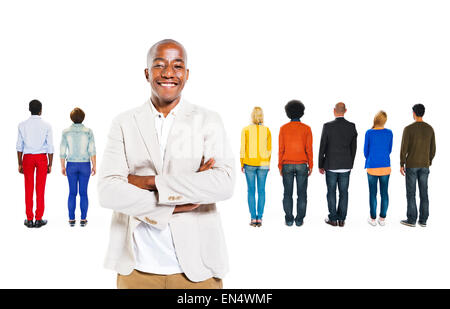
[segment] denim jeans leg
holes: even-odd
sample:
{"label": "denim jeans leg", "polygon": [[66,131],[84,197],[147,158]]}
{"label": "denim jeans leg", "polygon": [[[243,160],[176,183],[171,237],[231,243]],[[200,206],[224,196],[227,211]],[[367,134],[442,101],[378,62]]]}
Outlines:
{"label": "denim jeans leg", "polygon": [[302,224],[306,214],[307,202],[307,197],[308,175],[308,166],[305,164],[296,164],[296,171],[297,193],[297,214],[295,220],[297,224]]}
{"label": "denim jeans leg", "polygon": [[388,187],[390,175],[379,176],[380,188],[381,199],[380,216],[382,218],[386,218],[389,202]]}
{"label": "denim jeans leg", "polygon": [[419,222],[425,224],[426,224],[429,214],[429,209],[428,188],[428,184],[429,168],[421,168],[418,172],[418,181],[419,191],[420,203]]}
{"label": "denim jeans leg", "polygon": [[408,223],[413,224],[415,224],[417,220],[417,213],[416,194],[417,168],[406,168],[405,177],[406,184],[407,202],[407,219]]}
{"label": "denim jeans leg", "polygon": [[263,168],[258,168],[256,172],[257,174],[256,181],[257,179],[257,188],[258,196],[257,209],[257,213],[256,218],[258,219],[262,219],[264,210],[265,202],[265,185],[267,176],[269,169]]}
{"label": "denim jeans leg", "polygon": [[370,216],[372,219],[376,219],[377,202],[377,198],[378,176],[368,174],[369,196]]}
{"label": "denim jeans leg", "polygon": [[245,165],[244,168],[247,183],[248,189],[248,202],[249,210],[251,215],[251,219],[256,219],[256,201],[255,197],[256,191],[256,172],[254,168],[255,167]]}
{"label": "denim jeans leg", "polygon": [[337,219],[341,221],[345,221],[347,213],[348,205],[348,190],[349,184],[350,172],[345,172],[347,173],[339,173],[338,177],[338,181],[339,199],[337,213]]}
{"label": "denim jeans leg", "polygon": [[328,209],[329,213],[328,217],[330,221],[335,221],[339,218],[337,218],[336,203],[336,189],[337,185],[338,173],[331,172],[326,170],[327,197]]}
{"label": "denim jeans leg", "polygon": [[285,218],[286,222],[291,222],[294,220],[293,211],[293,199],[292,197],[293,193],[294,171],[292,164],[285,164],[282,168],[282,172],[284,191],[283,202],[283,206],[285,214]]}

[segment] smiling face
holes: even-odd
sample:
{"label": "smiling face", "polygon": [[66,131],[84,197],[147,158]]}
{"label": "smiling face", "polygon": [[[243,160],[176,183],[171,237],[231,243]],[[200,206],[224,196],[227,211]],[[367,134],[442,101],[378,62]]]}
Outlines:
{"label": "smiling face", "polygon": [[189,75],[189,71],[186,67],[186,56],[183,47],[175,42],[164,42],[153,47],[149,52],[148,67],[145,71],[145,75],[151,86],[152,90],[152,100],[166,105],[171,103],[180,99],[182,91]]}

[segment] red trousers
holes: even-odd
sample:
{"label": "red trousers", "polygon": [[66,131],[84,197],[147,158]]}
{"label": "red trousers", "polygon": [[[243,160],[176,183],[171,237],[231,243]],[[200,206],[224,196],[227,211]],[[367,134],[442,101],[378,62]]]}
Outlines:
{"label": "red trousers", "polygon": [[[27,220],[31,220],[35,217],[36,220],[41,220],[44,212],[45,205],[44,201],[46,177],[47,177],[47,170],[48,162],[46,154],[25,154],[23,157],[23,163],[22,163],[25,182],[25,196],[26,212]],[[33,210],[33,193],[35,187],[36,193],[36,214],[34,217]],[[36,186],[35,183],[35,170],[36,172]]]}

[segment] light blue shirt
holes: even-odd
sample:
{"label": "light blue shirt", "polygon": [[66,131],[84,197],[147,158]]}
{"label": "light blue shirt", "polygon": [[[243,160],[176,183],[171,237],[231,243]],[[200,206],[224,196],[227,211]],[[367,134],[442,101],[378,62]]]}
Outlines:
{"label": "light blue shirt", "polygon": [[54,151],[51,126],[46,122],[42,120],[40,116],[36,115],[32,115],[29,119],[20,123],[18,127],[18,136],[16,146],[16,150],[25,154],[46,154],[48,153],[53,154]]}
{"label": "light blue shirt", "polygon": [[69,162],[89,162],[92,156],[96,155],[95,142],[93,133],[91,129],[87,128],[82,124],[74,124],[68,128],[63,131],[61,140],[60,149],[60,158],[65,159]]}

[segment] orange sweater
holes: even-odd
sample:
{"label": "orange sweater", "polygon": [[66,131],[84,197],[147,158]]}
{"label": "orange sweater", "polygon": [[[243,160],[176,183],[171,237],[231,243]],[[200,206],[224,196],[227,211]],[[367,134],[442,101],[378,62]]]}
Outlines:
{"label": "orange sweater", "polygon": [[307,164],[311,170],[313,166],[312,132],[309,126],[297,121],[292,121],[280,127],[279,138],[279,157],[278,166],[281,171],[283,164]]}

